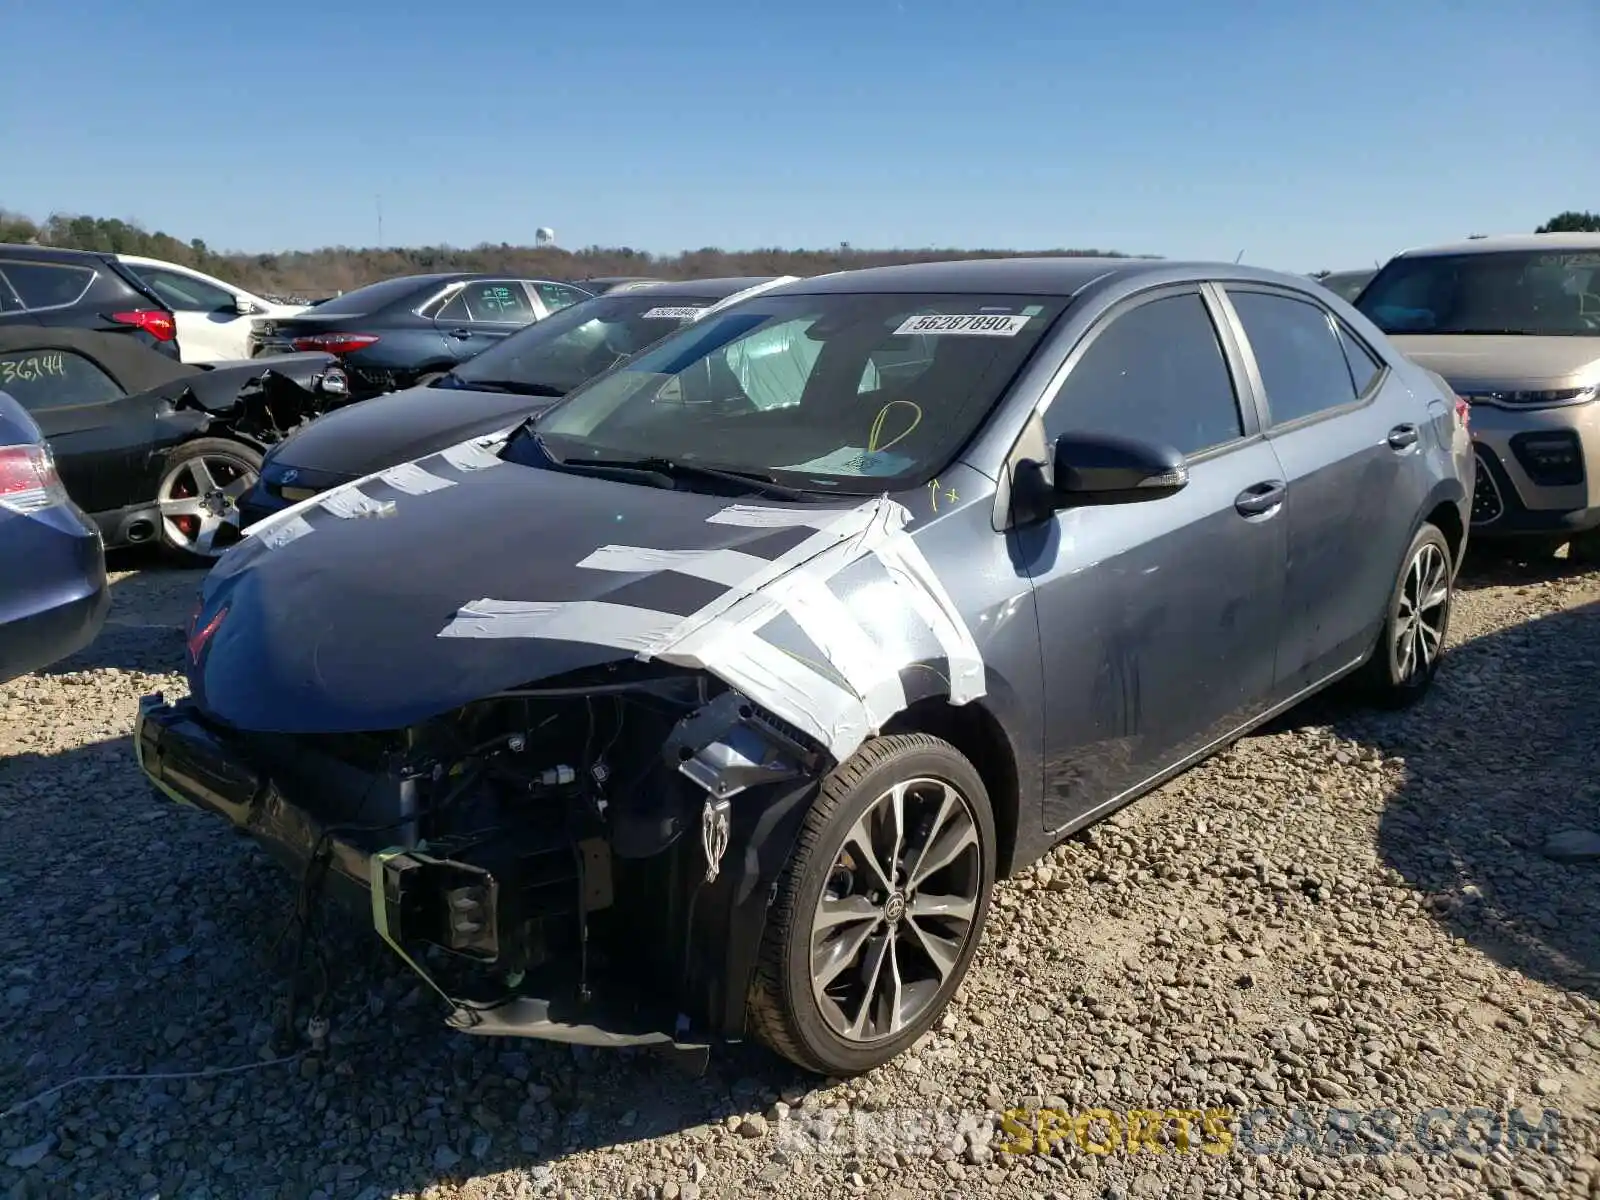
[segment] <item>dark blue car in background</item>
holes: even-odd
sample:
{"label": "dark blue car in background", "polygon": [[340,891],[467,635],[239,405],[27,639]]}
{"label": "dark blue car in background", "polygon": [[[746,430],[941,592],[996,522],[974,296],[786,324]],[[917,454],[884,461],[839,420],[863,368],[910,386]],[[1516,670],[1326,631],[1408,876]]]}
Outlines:
{"label": "dark blue car in background", "polygon": [[300,351],[326,351],[340,356],[355,400],[402,388],[426,384],[505,337],[572,304],[592,297],[589,291],[565,282],[457,272],[396,277],[356,289],[288,318],[257,320],[250,338],[251,357]]}
{"label": "dark blue car in background", "polygon": [[0,683],[45,666],[90,644],[102,626],[109,601],[102,540],[94,524],[70,501],[56,473],[53,458],[36,424],[16,400],[0,391]]}

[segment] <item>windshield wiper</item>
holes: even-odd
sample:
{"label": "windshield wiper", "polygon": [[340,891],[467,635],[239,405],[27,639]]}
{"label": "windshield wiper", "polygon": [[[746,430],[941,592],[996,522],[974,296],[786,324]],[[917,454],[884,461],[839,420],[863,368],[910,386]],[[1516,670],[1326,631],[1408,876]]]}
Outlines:
{"label": "windshield wiper", "polygon": [[561,465],[618,468],[653,471],[669,475],[692,475],[755,488],[774,497],[799,500],[808,499],[813,494],[805,490],[784,485],[768,474],[719,468],[663,457],[644,457],[635,459],[591,459],[555,460]]}
{"label": "windshield wiper", "polygon": [[470,379],[451,372],[450,376],[454,381],[456,386],[462,389],[540,397],[559,398],[565,395],[565,391],[552,385],[514,380]]}

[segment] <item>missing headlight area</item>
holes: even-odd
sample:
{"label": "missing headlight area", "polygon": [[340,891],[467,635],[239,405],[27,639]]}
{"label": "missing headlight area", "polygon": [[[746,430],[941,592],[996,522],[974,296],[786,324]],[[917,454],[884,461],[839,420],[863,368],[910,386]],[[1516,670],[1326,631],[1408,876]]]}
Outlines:
{"label": "missing headlight area", "polygon": [[754,887],[793,832],[780,818],[832,762],[818,745],[708,674],[634,663],[567,684],[501,693],[411,728],[375,736],[236,734],[221,731],[190,709],[147,698],[138,733],[140,759],[152,778],[245,826],[300,879],[299,910],[339,897],[370,908],[375,931],[448,1005],[448,1024],[464,1032],[535,1037],[593,1045],[674,1047],[702,1063],[710,1040],[736,1033],[743,996],[730,994],[728,956],[742,958],[751,939],[732,933],[742,908],[759,922],[770,889]]}

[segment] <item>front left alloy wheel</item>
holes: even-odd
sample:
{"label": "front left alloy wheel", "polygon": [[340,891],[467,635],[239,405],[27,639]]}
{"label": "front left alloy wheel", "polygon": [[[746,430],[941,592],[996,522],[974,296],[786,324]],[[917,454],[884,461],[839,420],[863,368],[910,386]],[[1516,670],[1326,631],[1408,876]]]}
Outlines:
{"label": "front left alloy wheel", "polygon": [[857,1075],[892,1059],[916,1041],[942,1014],[967,971],[986,917],[995,870],[994,822],[986,789],[972,764],[950,744],[925,734],[887,736],[868,743],[826,779],[805,821],[774,906],[749,1002],[751,1024],[764,1043],[803,1068],[833,1076]]}

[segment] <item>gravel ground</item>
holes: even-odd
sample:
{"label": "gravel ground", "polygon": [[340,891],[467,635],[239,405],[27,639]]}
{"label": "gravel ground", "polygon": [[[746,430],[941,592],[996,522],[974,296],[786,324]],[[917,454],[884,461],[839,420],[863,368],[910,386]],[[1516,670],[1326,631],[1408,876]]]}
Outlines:
{"label": "gravel ground", "polygon": [[[155,799],[136,773],[127,736],[139,694],[180,688],[181,631],[199,576],[155,567],[117,573],[113,617],[99,643],[71,662],[0,688],[0,1102],[13,1105],[76,1075],[238,1069],[208,1078],[82,1082],[0,1117],[0,1197],[327,1197],[742,1196],[784,1193],[872,1197],[1383,1196],[1600,1196],[1600,869],[1545,858],[1543,839],[1565,827],[1600,825],[1594,674],[1600,659],[1600,578],[1554,562],[1475,569],[1458,601],[1452,659],[1429,702],[1407,715],[1373,715],[1330,700],[1313,704],[1055,851],[1039,868],[1001,886],[992,923],[958,1004],[912,1056],[859,1081],[818,1087],[751,1046],[720,1053],[706,1077],[691,1080],[654,1058],[474,1039],[443,1031],[433,1004],[353,919],[334,926],[335,998],[328,1052],[269,1064],[277,977],[270,956],[292,886],[253,846],[204,816]],[[1011,1155],[991,1132],[998,1111],[1045,1108],[1270,1110],[1393,1110],[1402,1135],[1394,1153],[1263,1152],[1283,1140],[1284,1121],[1226,1153],[1179,1153],[1172,1143],[1096,1156],[1066,1138],[1049,1154]],[[1434,1107],[1558,1112],[1557,1135],[1542,1147],[1410,1147],[1414,1118]]]}

